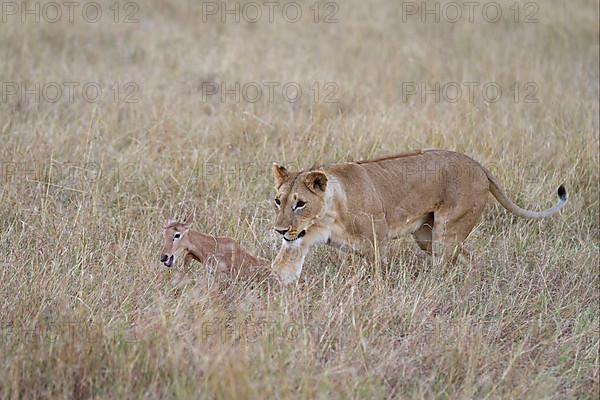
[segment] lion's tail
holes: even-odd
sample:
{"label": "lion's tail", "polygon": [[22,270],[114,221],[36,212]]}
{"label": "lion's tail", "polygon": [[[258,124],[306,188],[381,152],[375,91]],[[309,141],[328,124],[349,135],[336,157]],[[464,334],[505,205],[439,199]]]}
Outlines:
{"label": "lion's tail", "polygon": [[495,179],[487,169],[483,168],[486,174],[490,184],[490,191],[502,206],[514,214],[520,217],[534,219],[547,217],[552,215],[559,211],[567,202],[568,198],[568,194],[564,186],[565,185],[560,185],[557,192],[558,198],[558,202],[552,207],[542,211],[532,211],[524,209],[515,204],[506,194],[499,185]]}

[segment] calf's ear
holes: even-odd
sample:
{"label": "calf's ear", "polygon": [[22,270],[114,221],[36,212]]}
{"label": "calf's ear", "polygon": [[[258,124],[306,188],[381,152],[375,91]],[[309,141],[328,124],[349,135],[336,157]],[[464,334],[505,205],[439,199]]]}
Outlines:
{"label": "calf's ear", "polygon": [[185,225],[186,229],[188,229],[190,228],[193,222],[194,218],[194,212],[190,212],[183,223],[184,227]]}

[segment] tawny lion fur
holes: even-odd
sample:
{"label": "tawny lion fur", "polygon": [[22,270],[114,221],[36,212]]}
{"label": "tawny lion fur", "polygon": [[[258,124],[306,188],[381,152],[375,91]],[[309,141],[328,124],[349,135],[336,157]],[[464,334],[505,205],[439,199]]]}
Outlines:
{"label": "tawny lion fur", "polygon": [[275,230],[282,235],[282,247],[271,266],[285,284],[296,280],[301,272],[305,257],[312,246],[319,243],[326,243],[340,248],[371,253],[388,241],[405,234],[412,234],[421,249],[445,261],[455,261],[460,246],[480,219],[490,193],[510,212],[523,218],[542,218],[553,214],[561,209],[567,201],[567,194],[562,184],[558,190],[559,201],[553,208],[538,212],[522,209],[510,200],[487,169],[466,155],[446,150],[427,149],[374,160],[342,163],[299,172],[291,172],[278,164],[272,165],[277,193],[275,200],[276,213]]}

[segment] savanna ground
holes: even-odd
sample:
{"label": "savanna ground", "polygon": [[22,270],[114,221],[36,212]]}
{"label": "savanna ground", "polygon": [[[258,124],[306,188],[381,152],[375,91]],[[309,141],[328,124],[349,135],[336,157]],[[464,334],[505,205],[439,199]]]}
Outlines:
{"label": "savanna ground", "polygon": [[[219,15],[204,19],[200,1],[139,1],[134,23],[122,23],[134,9],[122,2],[117,24],[109,1],[100,3],[104,17],[96,24],[83,20],[80,7],[70,24],[67,11],[57,23],[24,21],[7,13],[0,25],[0,81],[4,84],[0,115],[2,178],[0,195],[1,327],[0,398],[197,398],[597,398],[599,389],[598,90],[598,21],[595,1],[538,1],[533,24],[522,21],[535,10],[521,1],[519,22],[515,22],[513,1],[499,1],[504,16],[496,24],[484,20],[480,4],[471,23],[466,14],[460,22],[421,22],[421,13],[402,20],[402,1],[339,1],[334,23],[314,22],[312,2],[300,2],[304,17],[295,24],[283,19],[281,5],[270,24],[266,7],[259,23],[221,21]],[[323,246],[312,251],[298,285],[259,291],[261,306],[247,302],[247,282],[232,281],[225,296],[210,288],[206,267],[196,263],[189,272],[159,264],[162,226],[167,218],[196,210],[195,228],[208,233],[233,236],[254,254],[273,259],[279,243],[272,229],[274,191],[270,167],[274,160],[305,169],[317,163],[370,158],[429,146],[463,151],[491,168],[512,198],[523,207],[538,209],[552,205],[558,185],[565,182],[571,199],[561,214],[537,222],[515,218],[493,200],[468,241],[473,257],[446,271],[435,268],[409,238],[394,245],[394,257],[384,265]],[[465,85],[461,99],[408,96],[402,83],[481,82],[471,102]],[[211,81],[227,85],[278,82],[273,101],[259,100],[207,95]],[[71,102],[65,91],[59,101],[49,85],[38,103],[33,95],[11,95],[15,82],[35,91],[35,84],[78,82]],[[98,81],[105,97],[97,104],[83,98],[80,86]],[[296,104],[282,98],[281,85],[298,82],[304,93]],[[485,101],[480,88],[491,81],[503,88],[500,101]],[[336,10],[321,2],[320,20]]]}

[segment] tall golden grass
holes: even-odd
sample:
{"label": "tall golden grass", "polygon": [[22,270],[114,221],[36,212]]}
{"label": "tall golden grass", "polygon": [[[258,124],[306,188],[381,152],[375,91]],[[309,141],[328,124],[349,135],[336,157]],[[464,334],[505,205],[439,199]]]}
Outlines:
{"label": "tall golden grass", "polygon": [[[598,90],[598,8],[594,1],[536,1],[538,23],[523,23],[527,2],[519,2],[521,22],[514,22],[510,1],[498,1],[504,13],[499,23],[487,22],[476,7],[475,22],[420,21],[420,14],[402,20],[403,2],[346,0],[338,2],[337,23],[314,23],[311,2],[299,1],[304,17],[292,24],[276,13],[274,22],[221,22],[220,17],[204,18],[200,1],[138,1],[137,23],[122,23],[131,10],[122,2],[117,24],[109,1],[100,2],[104,15],[99,23],[88,23],[76,11],[74,22],[24,21],[10,13],[0,25],[0,75],[5,97],[0,104],[0,155],[2,163],[0,200],[1,328],[0,398],[59,398],[597,398],[599,389]],[[279,244],[272,230],[273,193],[270,163],[276,160],[303,169],[319,163],[371,158],[426,146],[463,151],[491,168],[516,202],[528,208],[549,206],[555,199],[554,189],[564,181],[571,200],[559,215],[540,221],[518,220],[493,201],[468,241],[473,257],[441,272],[407,239],[394,245],[394,257],[376,269],[369,260],[320,246],[311,253],[299,283],[284,290],[254,291],[262,306],[246,300],[253,289],[246,282],[234,281],[223,292],[212,286],[205,266],[195,264],[191,271],[167,270],[158,261],[164,221],[196,209],[195,228],[211,234],[232,235],[254,254],[272,259]],[[488,103],[476,89],[474,101],[425,98],[403,94],[403,82],[428,85],[471,82],[496,83],[504,90],[500,102]],[[304,92],[298,103],[287,102],[276,89],[274,101],[253,102],[206,94],[212,82],[230,87],[256,82],[298,83]],[[98,103],[87,102],[79,88],[92,81],[102,85],[105,98]],[[72,102],[64,95],[55,103],[52,83],[79,82]],[[534,83],[536,103],[514,99],[514,84]],[[36,82],[49,91],[36,103],[33,95],[8,95],[16,84],[35,91]],[[334,87],[336,104],[323,101]],[[310,86],[317,83],[321,90],[316,100]],[[321,3],[321,18],[332,12]]]}

